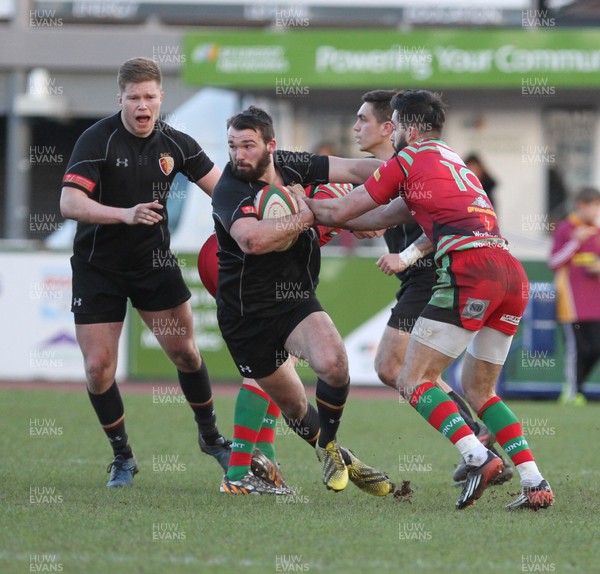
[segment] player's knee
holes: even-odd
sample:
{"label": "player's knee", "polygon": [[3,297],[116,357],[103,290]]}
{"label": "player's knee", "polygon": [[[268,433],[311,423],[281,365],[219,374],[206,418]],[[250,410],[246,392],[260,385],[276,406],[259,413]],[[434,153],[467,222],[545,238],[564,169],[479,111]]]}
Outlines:
{"label": "player's knee", "polygon": [[397,379],[402,367],[403,363],[402,359],[403,353],[400,352],[398,348],[390,344],[385,337],[379,345],[374,362],[374,368],[381,382],[393,388],[396,388]]}
{"label": "player's knee", "polygon": [[177,369],[186,372],[193,372],[197,370],[201,367],[201,360],[200,355],[195,345],[193,346],[185,345],[171,350],[170,356]]}
{"label": "player's knee", "polygon": [[380,361],[376,360],[375,365],[375,369],[380,381],[386,385],[396,389],[396,385],[398,374],[398,369],[394,368],[395,367],[388,362]]}
{"label": "player's knee", "polygon": [[91,390],[98,392],[103,392],[107,384],[112,384],[114,379],[115,371],[112,361],[97,357],[86,359],[85,364],[86,377]]}
{"label": "player's knee", "polygon": [[343,386],[348,383],[349,374],[348,371],[348,363],[346,354],[343,352],[331,352],[323,356],[318,366],[315,370],[320,378],[324,380],[332,386]]}
{"label": "player's knee", "polygon": [[390,376],[386,373],[377,372],[378,377],[381,382],[387,386],[396,389],[397,385],[396,384],[396,379]]}

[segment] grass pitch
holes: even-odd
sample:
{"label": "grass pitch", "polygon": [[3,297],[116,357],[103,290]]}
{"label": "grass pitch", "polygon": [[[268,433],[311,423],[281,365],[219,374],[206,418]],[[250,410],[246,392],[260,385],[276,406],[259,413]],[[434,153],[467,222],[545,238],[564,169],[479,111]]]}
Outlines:
{"label": "grass pitch", "polygon": [[[2,460],[0,490],[0,572],[8,574],[28,572],[101,573],[255,573],[281,572],[376,573],[598,572],[598,480],[600,472],[595,441],[600,427],[599,406],[563,407],[547,402],[512,402],[541,469],[553,487],[557,504],[547,511],[510,513],[503,508],[519,491],[518,479],[487,491],[473,507],[461,512],[453,508],[459,492],[450,482],[458,457],[454,448],[423,421],[410,407],[395,400],[350,398],[338,438],[364,461],[386,471],[396,481],[409,480],[414,493],[410,502],[364,495],[351,483],[343,493],[328,492],[321,483],[320,468],[313,451],[283,425],[277,427],[276,446],[284,474],[295,494],[284,497],[236,497],[219,494],[220,467],[197,448],[192,413],[171,388],[161,394],[124,394],[128,432],[141,469],[131,489],[107,490],[105,467],[113,458],[83,389],[72,391],[0,389]],[[217,396],[215,400],[221,431],[231,436],[234,397]]]}

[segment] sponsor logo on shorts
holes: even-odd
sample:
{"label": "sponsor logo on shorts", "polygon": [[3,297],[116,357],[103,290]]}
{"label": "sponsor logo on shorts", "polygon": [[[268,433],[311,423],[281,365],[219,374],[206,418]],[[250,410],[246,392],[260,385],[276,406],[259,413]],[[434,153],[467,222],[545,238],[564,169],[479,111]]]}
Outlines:
{"label": "sponsor logo on shorts", "polygon": [[508,314],[503,314],[500,319],[502,321],[515,325],[519,325],[521,318],[521,317]]}
{"label": "sponsor logo on shorts", "polygon": [[470,298],[468,298],[465,305],[463,310],[461,316],[466,319],[471,319],[482,320],[484,316],[486,310],[489,305],[490,301],[489,300],[485,300]]}
{"label": "sponsor logo on shorts", "polygon": [[242,213],[247,214],[257,214],[256,208],[253,206],[242,206],[241,209]]}

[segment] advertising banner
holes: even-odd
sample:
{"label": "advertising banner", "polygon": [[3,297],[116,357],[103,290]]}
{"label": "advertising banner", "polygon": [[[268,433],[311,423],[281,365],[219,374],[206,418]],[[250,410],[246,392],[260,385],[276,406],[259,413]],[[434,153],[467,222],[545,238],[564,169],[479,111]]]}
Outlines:
{"label": "advertising banner", "polygon": [[[82,356],[75,335],[75,327],[71,307],[71,280],[70,253],[28,252],[0,253],[0,313],[2,328],[0,332],[0,379],[44,379],[58,381],[85,381],[85,376]],[[121,380],[126,376],[127,353],[125,332],[120,341],[117,377]]]}
{"label": "advertising banner", "polygon": [[[234,379],[237,371],[221,336],[216,317],[216,304],[214,299],[204,288],[200,281],[197,270],[197,254],[177,253],[177,259],[187,285],[192,294],[191,300],[194,322],[194,333],[197,345],[208,366],[211,377],[215,379]],[[166,334],[177,336],[178,325],[161,324],[150,328],[142,322],[138,314],[130,312],[129,331],[129,369],[130,377],[134,379],[169,379],[176,380],[176,369],[167,358],[160,346],[152,330],[157,329]]]}
{"label": "advertising banner", "polygon": [[[320,301],[332,318],[342,336],[354,333],[349,351],[350,358],[351,380],[360,384],[378,383],[372,367],[378,340],[387,321],[388,310],[391,306],[398,283],[380,272],[372,258],[342,257],[324,257],[317,292]],[[241,379],[220,333],[216,316],[216,303],[200,282],[197,271],[197,259],[195,254],[177,254],[187,285],[191,289],[196,341],[209,369],[211,377],[216,380],[236,381]],[[143,324],[136,313],[130,313],[130,377],[138,379],[176,379],[175,369],[165,356],[150,328]],[[300,376],[307,381],[315,380],[315,376],[304,360],[299,360],[297,367]],[[379,325],[362,326],[383,309],[385,313],[379,317]],[[169,325],[159,325],[160,329],[168,329]]]}
{"label": "advertising banner", "polygon": [[[71,284],[70,253],[42,252],[0,253],[0,313],[3,327],[0,331],[0,379],[69,381],[84,382],[83,360],[76,340],[71,305]],[[324,256],[317,295],[342,335],[347,350],[352,384],[380,384],[373,367],[377,346],[388,319],[398,285],[397,280],[380,272],[373,257]],[[499,385],[499,391],[514,396],[553,396],[560,391],[565,380],[565,349],[560,326],[554,321],[552,275],[544,261],[524,262],[532,286],[529,306],[511,348]],[[153,329],[170,330],[175,337],[178,325],[165,323],[148,328],[130,307],[120,341],[117,380],[176,380],[176,371],[158,344]],[[238,381],[240,377],[220,333],[216,317],[216,302],[199,282],[195,254],[178,255],[178,261],[191,292],[197,344],[207,362],[211,376],[216,381]],[[600,391],[600,365],[590,375],[586,391],[597,395]],[[304,360],[300,360],[297,367],[300,377],[307,383],[315,382],[315,376]],[[443,376],[452,386],[460,385],[460,361],[455,369],[450,369]]]}
{"label": "advertising banner", "polygon": [[[362,385],[381,385],[374,369],[374,361],[378,343],[387,323],[399,284],[396,278],[384,275],[375,265],[376,258],[345,256],[324,256],[317,291],[320,302],[331,317],[343,338],[348,355],[351,383]],[[551,281],[552,275],[544,261],[525,262],[526,271],[533,284],[530,306],[513,343],[498,389],[515,396],[528,395],[552,396],[561,390],[564,379],[564,348],[559,327],[552,321],[544,320],[537,308],[546,301],[551,290],[543,291],[535,289],[535,285],[550,285],[539,281]],[[213,380],[230,382],[242,380],[221,337],[216,318],[216,303],[200,282],[196,268],[196,254],[178,254],[178,259],[192,296],[196,340]],[[141,322],[136,312],[129,313],[130,321],[129,372],[130,378],[148,380],[157,379],[176,380],[176,371],[159,346],[151,330]],[[297,362],[297,371],[304,382],[311,383],[317,380],[304,359]],[[460,361],[443,375],[445,380],[455,387],[460,386]],[[590,377],[589,390],[596,394],[600,388],[600,365]],[[160,329],[170,329],[170,325],[159,325]]]}
{"label": "advertising banner", "polygon": [[506,30],[422,30],[406,32],[384,29],[378,30],[302,29],[268,33],[263,30],[241,30],[218,32],[189,32],[184,37],[185,62],[183,68],[183,78],[188,84],[248,88],[273,88],[278,95],[301,95],[300,90],[314,88],[361,88],[410,86],[446,88],[518,88],[529,91],[529,95],[544,95],[543,91],[561,87],[592,87],[600,85],[600,34],[593,30],[580,29]]}

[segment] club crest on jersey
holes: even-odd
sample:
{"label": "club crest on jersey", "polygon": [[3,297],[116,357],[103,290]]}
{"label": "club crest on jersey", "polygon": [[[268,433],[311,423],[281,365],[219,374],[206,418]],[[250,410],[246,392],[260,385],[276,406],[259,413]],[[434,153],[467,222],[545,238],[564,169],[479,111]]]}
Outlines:
{"label": "club crest on jersey", "polygon": [[169,153],[163,153],[159,159],[159,165],[161,170],[164,174],[168,176],[172,172],[174,168],[174,160]]}

